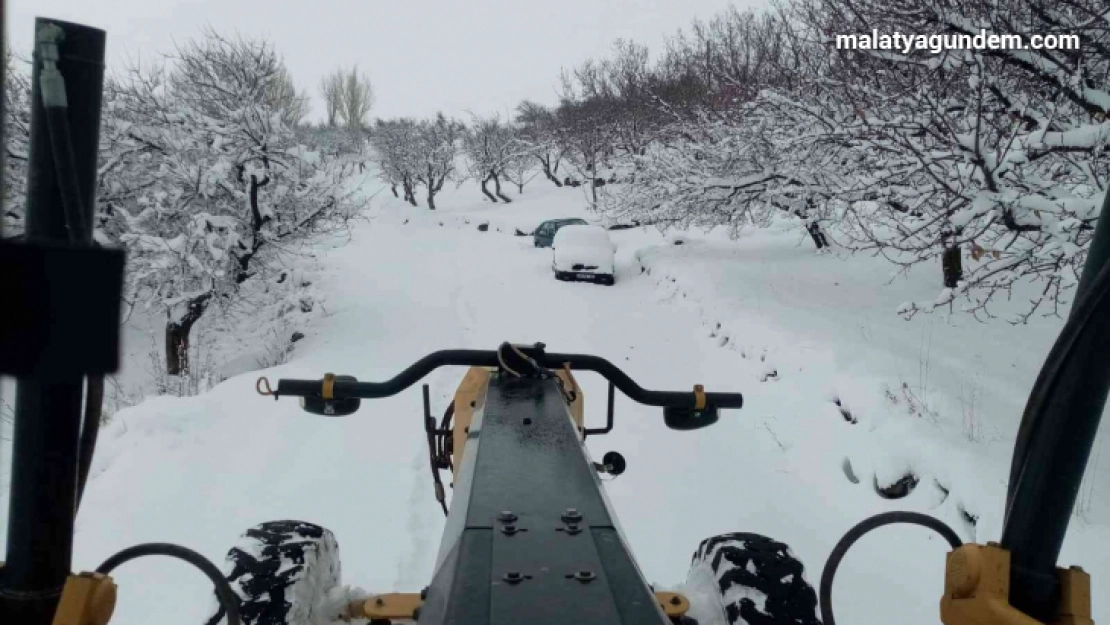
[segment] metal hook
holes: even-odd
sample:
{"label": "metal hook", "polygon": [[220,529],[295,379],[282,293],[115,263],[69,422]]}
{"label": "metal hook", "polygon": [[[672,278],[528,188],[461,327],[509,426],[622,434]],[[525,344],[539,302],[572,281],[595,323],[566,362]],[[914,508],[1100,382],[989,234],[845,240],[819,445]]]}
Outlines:
{"label": "metal hook", "polygon": [[274,396],[277,400],[277,395],[273,390],[267,378],[263,376],[256,381],[256,390],[260,395],[267,396]]}

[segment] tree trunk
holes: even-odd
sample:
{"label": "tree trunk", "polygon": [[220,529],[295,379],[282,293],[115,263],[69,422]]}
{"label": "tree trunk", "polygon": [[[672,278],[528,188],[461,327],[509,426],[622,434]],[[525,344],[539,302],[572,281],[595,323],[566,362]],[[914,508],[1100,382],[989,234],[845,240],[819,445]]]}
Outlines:
{"label": "tree trunk", "polygon": [[189,351],[191,329],[204,313],[211,296],[206,294],[189,302],[186,313],[178,322],[168,321],[166,325],[165,341],[166,363],[166,374],[171,375],[186,375],[190,374]]}
{"label": "tree trunk", "polygon": [[594,182],[594,173],[592,173],[596,171],[596,167],[594,163],[587,164],[587,169],[591,172],[590,177],[588,179],[590,183],[591,195],[591,206],[597,206],[597,190],[598,186]]}
{"label": "tree trunk", "polygon": [[433,185],[429,184],[427,191],[427,205],[430,210],[435,210],[436,208],[434,200],[435,190]]}
{"label": "tree trunk", "polygon": [[[555,176],[555,171],[552,171],[550,159],[540,157],[537,159],[541,162],[542,170],[545,176],[558,187],[563,187],[563,183]],[[558,166],[556,165],[556,171]]]}
{"label": "tree trunk", "polygon": [[828,247],[828,241],[817,222],[813,222],[805,226],[815,244],[818,250]]}
{"label": "tree trunk", "polygon": [[503,202],[507,203],[511,203],[513,201],[502,193],[500,180],[498,175],[494,174],[492,177],[495,185],[495,193]]}
{"label": "tree trunk", "polygon": [[950,245],[944,249],[942,256],[942,263],[943,279],[945,288],[956,288],[959,282],[963,277],[961,251],[958,245]]}
{"label": "tree trunk", "polygon": [[398,193],[396,184],[392,184],[391,186],[391,190],[395,198],[399,198],[400,197]]}
{"label": "tree trunk", "polygon": [[482,179],[481,185],[481,189],[482,193],[490,199],[492,203],[497,203],[497,199],[494,195],[490,193],[486,186],[488,182],[492,177],[492,176]]}
{"label": "tree trunk", "polygon": [[412,206],[417,207],[418,205],[414,195],[415,190],[411,182],[407,181],[403,181],[403,188],[405,195],[405,200],[409,202]]}

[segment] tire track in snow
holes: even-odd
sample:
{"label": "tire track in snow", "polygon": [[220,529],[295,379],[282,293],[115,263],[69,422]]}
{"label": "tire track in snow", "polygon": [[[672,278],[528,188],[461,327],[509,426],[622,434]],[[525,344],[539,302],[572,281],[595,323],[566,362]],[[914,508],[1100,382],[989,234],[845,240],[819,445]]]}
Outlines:
{"label": "tire track in snow", "polygon": [[[429,469],[428,448],[422,444],[410,464],[412,484],[406,503],[407,512],[406,553],[399,562],[394,587],[397,592],[409,592],[427,585],[433,572],[431,568],[435,555],[433,548],[438,546],[443,523],[440,509],[434,498],[434,488]],[[467,277],[463,266],[441,251],[438,258],[428,260],[428,266],[452,268],[453,285],[447,298],[446,309],[454,311],[457,319],[456,331],[450,335],[452,344],[439,345],[436,349],[446,349],[469,345],[469,337],[473,335],[480,322],[475,308],[467,294]],[[454,386],[462,374],[461,368],[444,368],[433,373],[427,381],[429,385],[432,415],[438,422],[444,409],[453,399]],[[445,487],[448,506],[450,503],[450,489]],[[450,473],[442,475],[446,483],[451,480]],[[445,335],[445,328],[439,327],[439,331]],[[430,245],[433,250],[441,249]]]}
{"label": "tire track in snow", "polygon": [[427,471],[427,451],[423,448],[414,457],[410,466],[412,473],[412,484],[406,504],[408,512],[407,535],[406,539],[409,545],[408,553],[399,561],[397,576],[394,585],[395,592],[410,592],[415,588],[421,588],[426,585],[427,581],[422,574],[431,558],[430,543],[434,529],[428,515],[427,499],[429,495],[426,481],[419,477]]}

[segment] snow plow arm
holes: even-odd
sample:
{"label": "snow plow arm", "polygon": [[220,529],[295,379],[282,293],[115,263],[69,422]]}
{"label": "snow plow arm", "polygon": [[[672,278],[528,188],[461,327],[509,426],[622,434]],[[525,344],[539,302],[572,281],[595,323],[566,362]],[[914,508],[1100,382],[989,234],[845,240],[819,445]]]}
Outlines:
{"label": "snow plow arm", "polygon": [[[326,399],[369,399],[393,396],[412,386],[439,367],[452,366],[505,367],[505,349],[513,347],[506,343],[497,350],[445,350],[434,352],[422,358],[390,380],[382,382],[360,382],[350,378],[334,378],[329,388],[325,388],[325,380],[306,380],[284,379],[277,381],[277,390],[262,393],[276,398],[285,395],[313,398],[325,398],[325,393],[332,396]],[[537,366],[547,369],[557,369],[567,365],[572,370],[583,370],[598,373],[631,399],[643,405],[682,409],[728,408],[737,409],[743,406],[743,394],[704,392],[699,384],[692,392],[647,390],[642,387],[620,369],[606,359],[594,355],[545,353],[543,343],[528,347],[519,347],[520,352],[533,360]]]}

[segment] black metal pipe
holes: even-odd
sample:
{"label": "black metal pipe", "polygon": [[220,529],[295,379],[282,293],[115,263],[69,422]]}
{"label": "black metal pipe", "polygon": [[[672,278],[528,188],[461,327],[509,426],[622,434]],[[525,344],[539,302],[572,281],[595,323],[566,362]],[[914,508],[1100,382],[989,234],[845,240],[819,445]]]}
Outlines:
{"label": "black metal pipe", "polygon": [[[38,625],[51,623],[57,601],[71,568],[72,543],[78,476],[78,441],[82,411],[83,377],[72,372],[51,372],[47,366],[31,378],[19,378],[17,387],[6,561],[0,587],[0,616],[2,621]],[[60,31],[58,69],[63,76],[68,107],[68,124],[83,215],[80,230],[92,231],[106,34],[101,30],[40,17],[35,22],[36,40]],[[67,242],[70,238],[40,84],[44,58],[38,45],[33,53],[32,96],[26,239],[31,242]]]}
{"label": "black metal pipe", "polygon": [[603,435],[611,432],[614,426],[615,416],[615,393],[613,384],[609,382],[607,397],[607,415],[606,426],[602,428],[587,428],[584,432],[585,436],[594,435]]}
{"label": "black metal pipe", "polygon": [[1106,201],[1090,247],[1073,308],[1036,381],[1025,410],[1015,446],[1001,545],[1011,552],[1011,605],[1040,621],[1051,621],[1057,607],[1059,592],[1055,568],[1110,389],[1110,262],[1110,218]]}
{"label": "black metal pipe", "polygon": [[[35,23],[36,41],[44,30],[48,32],[51,26],[59,28],[65,36],[58,46],[59,58],[57,66],[65,81],[69,129],[83,214],[81,228],[85,232],[92,232],[97,174],[97,166],[103,86],[106,32],[91,27],[45,18],[37,18]],[[32,109],[30,143],[30,163],[27,192],[27,239],[67,241],[69,233],[63,208],[63,188],[60,184],[47,121],[47,112],[43,104],[41,87],[42,61],[40,51],[37,46],[33,56],[32,87]]]}
{"label": "black metal pipe", "polygon": [[[384,382],[355,382],[337,379],[334,383],[335,398],[352,398],[369,399],[387,397],[401,392],[441,366],[472,366],[495,367],[499,364],[496,351],[478,350],[442,350],[425,356],[393,378]],[[603,376],[631,399],[645,405],[664,407],[694,407],[696,400],[693,391],[683,392],[645,390],[611,362],[597,356],[577,354],[552,354],[536,356],[538,364],[547,368],[558,368],[567,362],[571,369],[593,371]],[[280,379],[276,391],[277,395],[319,396],[322,383],[318,380],[300,380]],[[704,393],[708,405],[719,408],[742,408],[743,400],[741,393],[711,393]]]}

